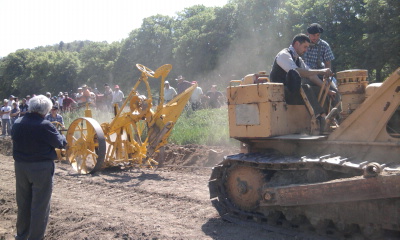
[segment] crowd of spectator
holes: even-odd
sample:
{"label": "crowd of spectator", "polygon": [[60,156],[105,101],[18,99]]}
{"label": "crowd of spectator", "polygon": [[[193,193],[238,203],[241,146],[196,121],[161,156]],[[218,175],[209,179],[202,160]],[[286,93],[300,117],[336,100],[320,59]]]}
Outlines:
{"label": "crowd of spectator", "polygon": [[[198,110],[202,108],[219,108],[223,105],[225,100],[224,96],[221,92],[217,90],[217,85],[212,85],[209,91],[204,94],[202,88],[198,85],[194,90],[189,101],[192,109],[194,111]],[[168,81],[165,81],[164,97],[166,102],[170,101],[175,96],[183,92],[194,84],[198,84],[197,81],[190,82],[186,80],[184,76],[181,75],[176,79],[177,83],[177,91],[172,87],[170,85]]]}
{"label": "crowd of spectator", "polygon": [[[124,94],[120,89],[119,85],[114,85],[114,91],[109,84],[104,84],[104,92],[102,93],[96,88],[92,89],[85,84],[78,88],[76,92],[60,92],[54,96],[50,92],[46,92],[45,96],[49,98],[53,105],[52,110],[44,117],[51,122],[58,122],[58,126],[64,128],[64,123],[62,113],[73,111],[78,108],[86,106],[86,104],[91,104],[103,110],[111,111],[114,104],[122,105],[124,98]],[[18,117],[24,116],[28,111],[30,94],[20,100],[17,96],[10,95],[8,99],[4,99],[0,114],[1,118],[1,127],[2,131],[1,136],[10,135],[12,126]],[[216,90],[216,85],[212,85],[211,89],[204,94],[202,88],[199,86],[194,90],[190,99],[191,108],[195,111],[201,108],[219,108],[223,103],[223,94]],[[165,87],[164,91],[165,103],[169,102],[177,95],[183,92],[192,85],[197,83],[196,81],[188,82],[181,74],[177,79],[177,90],[171,86],[169,82],[165,80]],[[37,96],[33,93],[32,97]]]}
{"label": "crowd of spectator", "polygon": [[[97,90],[97,88],[92,89],[86,85],[79,87],[76,92],[60,92],[54,96],[49,92],[45,92],[45,96],[49,98],[53,105],[52,110],[44,117],[51,122],[58,123],[57,125],[64,128],[64,122],[61,113],[70,112],[82,107],[86,106],[87,103],[105,109],[111,110],[111,106],[116,103],[121,107],[124,96],[118,85],[114,85],[114,92],[109,85],[105,84],[103,93]],[[29,101],[31,98],[31,94],[21,99],[11,94],[8,99],[4,99],[0,110],[1,122],[1,127],[2,131],[0,136],[3,137],[11,134],[11,129],[16,119],[24,116],[28,111],[29,105]],[[32,97],[36,96],[34,93]]]}

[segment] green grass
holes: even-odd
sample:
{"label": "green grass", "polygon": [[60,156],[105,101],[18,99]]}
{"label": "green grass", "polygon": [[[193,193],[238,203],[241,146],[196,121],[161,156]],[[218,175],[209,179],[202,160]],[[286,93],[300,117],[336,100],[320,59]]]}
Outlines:
{"label": "green grass", "polygon": [[237,146],[238,142],[235,140],[229,138],[228,112],[226,106],[218,109],[204,109],[196,111],[187,110],[183,112],[173,129],[169,139],[169,142],[181,145],[188,144],[213,145],[222,146]]}
{"label": "green grass", "polygon": [[[214,146],[238,146],[238,141],[229,138],[228,112],[226,106],[218,109],[204,109],[196,111],[192,111],[191,109],[184,110],[174,127],[168,141],[175,144],[181,145],[190,144],[194,144]],[[100,124],[106,122],[111,122],[114,115],[110,112],[99,111],[95,109],[92,109],[92,117]],[[84,108],[78,111],[62,114],[66,128],[76,119],[84,116]]]}

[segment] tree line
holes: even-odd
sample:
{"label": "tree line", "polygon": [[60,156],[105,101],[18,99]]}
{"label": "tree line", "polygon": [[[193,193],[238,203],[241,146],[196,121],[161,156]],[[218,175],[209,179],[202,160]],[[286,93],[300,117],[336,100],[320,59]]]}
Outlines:
{"label": "tree line", "polygon": [[[325,30],[321,37],[330,44],[336,58],[333,62],[333,72],[351,69],[368,69],[370,82],[381,82],[400,65],[400,2],[395,0],[232,0],[222,7],[208,7],[198,5],[186,8],[173,17],[160,14],[143,19],[141,27],[130,32],[128,37],[120,42],[109,43],[105,42],[77,41],[69,43],[61,42],[52,46],[40,46],[34,49],[21,49],[0,59],[0,95],[5,97],[11,94],[19,96],[36,93],[74,91],[83,84],[98,88],[102,91],[104,83],[119,84],[123,90],[129,91],[141,73],[134,66],[139,63],[154,70],[164,64],[173,64],[173,69],[168,78],[174,87],[176,75],[183,75],[190,81],[196,80],[203,88],[216,84],[221,90],[227,86],[230,80],[240,79],[247,74],[262,71],[270,71],[275,55],[283,48],[289,46],[294,35],[298,33],[305,33],[308,25],[315,22],[320,23]],[[157,90],[160,83],[156,80],[151,80],[150,85]]]}

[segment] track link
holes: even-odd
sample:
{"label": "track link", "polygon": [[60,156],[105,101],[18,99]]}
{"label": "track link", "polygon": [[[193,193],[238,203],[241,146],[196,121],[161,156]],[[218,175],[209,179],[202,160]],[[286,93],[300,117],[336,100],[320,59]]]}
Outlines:
{"label": "track link", "polygon": [[[304,158],[284,157],[274,154],[239,154],[226,157],[222,163],[213,168],[209,183],[210,195],[211,202],[222,218],[230,222],[251,225],[256,225],[270,231],[277,232],[293,237],[304,237],[309,239],[311,235],[318,239],[383,239],[400,239],[400,227],[398,222],[388,229],[399,229],[395,231],[388,231],[378,224],[358,224],[350,223],[334,218],[327,218],[323,212],[325,208],[331,211],[338,210],[338,215],[346,212],[359,205],[360,209],[378,208],[383,205],[392,206],[395,211],[399,212],[400,198],[362,201],[354,203],[337,203],[314,206],[306,206],[284,207],[277,206],[265,207],[259,207],[257,202],[252,210],[251,202],[255,202],[252,198],[248,206],[243,204],[240,193],[243,189],[242,181],[246,183],[241,174],[247,171],[242,169],[253,168],[260,173],[269,187],[284,184],[295,184],[299,182],[286,182],[282,179],[293,177],[282,170],[296,169],[295,174],[299,175],[296,181],[306,176],[301,175],[299,170],[305,170],[313,168],[334,169],[334,177],[351,177],[358,176],[363,173],[360,165],[344,164],[348,160],[335,156],[331,156],[334,160],[324,157],[324,164],[314,158]],[[232,174],[239,183],[237,196],[231,197],[235,192],[231,188]],[[325,164],[330,161],[335,161],[339,165]],[[249,172],[253,175],[257,175],[257,172]],[[235,172],[231,169],[240,169]],[[250,190],[252,186],[246,186]],[[316,214],[319,210],[322,214]]]}

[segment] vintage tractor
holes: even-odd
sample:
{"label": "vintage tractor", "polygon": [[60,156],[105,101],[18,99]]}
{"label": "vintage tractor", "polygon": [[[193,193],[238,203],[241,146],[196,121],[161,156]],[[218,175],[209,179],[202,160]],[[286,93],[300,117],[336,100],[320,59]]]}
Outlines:
{"label": "vintage tractor", "polygon": [[[349,70],[337,73],[338,89],[342,96],[342,112],[333,107],[331,113],[336,111],[337,115],[330,124],[327,132],[320,133],[307,99],[303,94],[304,105],[288,105],[285,100],[285,85],[270,82],[265,74],[250,74],[241,81],[234,81],[227,89],[230,136],[240,141],[242,145],[242,153],[226,156],[222,162],[213,168],[209,183],[210,196],[212,203],[223,218],[235,222],[249,221],[275,227],[282,227],[319,233],[338,239],[400,239],[400,67],[382,83],[367,84],[367,70]],[[324,96],[323,92],[316,96]]]}
{"label": "vintage tractor", "polygon": [[[84,117],[74,120],[69,127],[66,136],[68,145],[66,151],[67,159],[75,170],[79,173],[84,174],[92,173],[103,168],[123,164],[140,167],[155,168],[159,163],[152,158],[158,150],[167,143],[167,139],[170,134],[173,127],[188,101],[192,92],[197,86],[197,84],[193,85],[164,105],[164,82],[172,67],[171,65],[167,64],[160,67],[155,72],[143,65],[137,64],[137,68],[142,72],[139,79],[120,108],[115,104],[114,111],[115,116],[111,122],[99,124],[95,119],[91,118],[91,112],[87,109]],[[151,78],[160,78],[160,97],[158,106],[153,111],[153,99],[148,79]],[[146,86],[148,96],[140,95],[137,90],[138,86],[143,82]]]}

